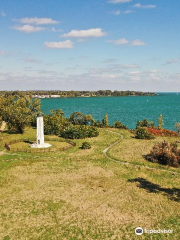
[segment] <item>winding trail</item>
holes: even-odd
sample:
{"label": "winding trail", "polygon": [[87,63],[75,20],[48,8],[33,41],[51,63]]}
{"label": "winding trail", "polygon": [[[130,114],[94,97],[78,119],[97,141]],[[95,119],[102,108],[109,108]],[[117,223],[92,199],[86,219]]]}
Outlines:
{"label": "winding trail", "polygon": [[115,145],[122,141],[124,137],[119,133],[109,130],[106,131],[111,132],[112,132],[119,135],[120,137],[120,139],[119,139],[113,143],[111,144],[103,150],[103,155],[104,153],[105,157],[115,162],[117,162],[124,165],[130,165],[136,167],[142,167],[146,169],[154,170],[158,171],[167,172],[171,173],[175,175],[176,174],[180,174],[179,172],[176,172],[169,170],[162,169],[150,167],[141,165],[142,164],[131,163],[115,159],[110,156],[107,155],[108,150]]}
{"label": "winding trail", "polygon": [[[108,156],[107,153],[109,149],[115,145],[123,140],[123,135],[122,135],[119,133],[113,131],[107,130],[108,132],[112,132],[119,135],[120,137],[120,139],[119,139],[113,143],[108,146],[108,147],[103,150],[104,155],[108,158],[112,160],[114,160],[114,159]],[[126,162],[121,162],[124,163]]]}

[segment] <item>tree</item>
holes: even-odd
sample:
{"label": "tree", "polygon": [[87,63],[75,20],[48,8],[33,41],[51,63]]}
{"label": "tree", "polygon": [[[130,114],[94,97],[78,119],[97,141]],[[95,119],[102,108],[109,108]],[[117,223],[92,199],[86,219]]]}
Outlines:
{"label": "tree", "polygon": [[32,121],[32,117],[30,108],[28,107],[29,101],[29,99],[21,98],[16,101],[14,101],[12,105],[11,105],[9,110],[10,110],[8,114],[8,127],[10,130],[14,128],[15,129],[20,133],[23,133],[25,127],[29,125]]}
{"label": "tree", "polygon": [[108,115],[106,113],[104,117],[102,120],[102,122],[103,126],[107,127],[109,125],[108,122]]}
{"label": "tree", "polygon": [[136,129],[140,128],[141,127],[149,127],[153,128],[154,126],[154,122],[152,121],[146,120],[148,119],[144,119],[141,121],[137,121],[136,125]]}
{"label": "tree", "polygon": [[164,124],[163,120],[163,116],[160,114],[158,118],[158,126],[161,130],[162,128],[162,127]]}
{"label": "tree", "polygon": [[103,127],[102,126],[102,122],[101,124],[100,120],[98,120],[94,122],[93,125],[99,128]]}
{"label": "tree", "polygon": [[36,127],[36,121],[38,113],[41,111],[41,101],[37,98],[35,98],[35,99],[31,101],[30,107],[32,118],[32,126],[35,127]]}
{"label": "tree", "polygon": [[77,125],[83,125],[84,123],[84,115],[82,113],[78,112],[73,112],[70,117],[69,119],[72,124]]}
{"label": "tree", "polygon": [[51,113],[44,117],[44,133],[46,134],[55,135],[59,135],[60,132],[62,128],[69,125],[69,124],[68,120],[64,117],[64,112],[60,109],[56,110],[52,110],[50,111]]}
{"label": "tree", "polygon": [[117,122],[114,122],[113,127],[115,128],[124,129],[128,129],[124,124],[119,121],[115,121]]}
{"label": "tree", "polygon": [[92,116],[93,115],[88,114],[90,115],[84,115],[80,112],[73,112],[70,117],[69,120],[73,125],[92,125],[94,124],[94,120]]}
{"label": "tree", "polygon": [[84,124],[87,125],[94,125],[95,120],[93,118],[91,114],[87,114],[89,115],[84,115]]}
{"label": "tree", "polygon": [[36,111],[35,110],[39,111],[40,107],[40,102],[33,100],[29,97],[28,96],[24,97],[21,97],[17,99],[16,100],[15,96],[11,96],[7,97],[1,97],[0,100],[0,115],[4,121],[6,121],[8,125],[8,129],[11,130],[13,129],[18,131],[19,133],[23,133],[25,127],[30,125],[32,124],[34,115]]}

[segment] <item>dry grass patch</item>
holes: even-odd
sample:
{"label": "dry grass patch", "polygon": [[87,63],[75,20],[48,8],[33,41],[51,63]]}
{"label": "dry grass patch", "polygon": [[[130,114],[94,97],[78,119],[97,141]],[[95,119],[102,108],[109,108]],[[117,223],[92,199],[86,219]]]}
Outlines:
{"label": "dry grass patch", "polygon": [[[77,146],[63,153],[58,153],[37,155],[38,157],[42,156],[41,162],[35,162],[30,165],[17,165],[7,171],[7,177],[8,181],[1,186],[0,211],[0,240],[7,236],[11,239],[46,240],[59,240],[92,239],[97,240],[136,239],[134,229],[138,226],[149,229],[156,229],[156,226],[163,229],[167,225],[173,215],[174,222],[177,221],[180,208],[179,202],[170,198],[172,190],[180,185],[180,179],[178,176],[158,171],[151,171],[140,167],[126,166],[106,159],[103,155],[102,150],[120,137],[103,129],[98,138],[87,139],[92,144],[92,149],[84,150],[79,149],[83,140],[76,140]],[[170,238],[176,240],[179,227],[174,225],[176,235]],[[159,184],[159,192],[150,192],[150,188],[157,188]],[[143,179],[146,184],[141,186],[137,179]],[[146,239],[152,239],[147,234]],[[141,239],[145,239],[143,235]],[[77,161],[80,159],[84,161]]]}
{"label": "dry grass patch", "polygon": [[[41,229],[51,229],[51,240],[54,234],[60,238],[64,234],[63,229],[69,232],[67,236],[78,236],[78,230],[80,235],[79,239],[83,239],[81,232],[90,239],[111,239],[112,235],[116,239],[122,239],[127,228],[131,225],[152,228],[156,222],[173,214],[175,210],[180,209],[180,206],[175,202],[170,202],[164,195],[150,194],[147,197],[147,192],[143,189],[139,189],[135,183],[129,182],[123,177],[123,174],[132,173],[132,169],[109,164],[110,169],[100,166],[96,166],[92,163],[88,163],[84,167],[79,163],[78,167],[68,166],[59,168],[57,161],[51,162],[51,169],[49,169],[49,161],[42,163],[37,163],[30,166],[19,166],[11,170],[9,173],[13,180],[9,185],[1,189],[2,198],[0,202],[1,210],[1,219],[3,223],[0,236],[7,234],[10,236],[16,236],[17,239],[22,239],[30,233],[37,239],[39,230],[41,238],[46,240],[47,232],[43,238]],[[135,170],[135,174],[131,174],[132,177],[140,176],[144,178],[148,177],[147,172],[139,174]],[[88,233],[89,226],[95,228]],[[77,230],[73,233],[73,227]],[[62,238],[66,240],[72,238]],[[96,237],[92,238],[94,233]],[[98,234],[98,228],[100,229]],[[20,229],[21,235],[19,233]]]}

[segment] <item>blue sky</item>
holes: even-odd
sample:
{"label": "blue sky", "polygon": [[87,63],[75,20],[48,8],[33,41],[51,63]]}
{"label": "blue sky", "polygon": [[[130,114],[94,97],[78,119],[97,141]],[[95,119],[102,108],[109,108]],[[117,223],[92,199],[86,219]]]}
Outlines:
{"label": "blue sky", "polygon": [[122,90],[151,91],[159,92],[162,91],[180,91],[180,13],[179,15],[180,4],[179,0],[68,0],[20,0],[16,1],[12,0],[0,0],[0,90],[97,90],[101,89]]}

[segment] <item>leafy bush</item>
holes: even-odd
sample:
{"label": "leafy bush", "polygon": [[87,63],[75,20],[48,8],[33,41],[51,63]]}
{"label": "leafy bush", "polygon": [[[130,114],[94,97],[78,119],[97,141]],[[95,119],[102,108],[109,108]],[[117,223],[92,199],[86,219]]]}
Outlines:
{"label": "leafy bush", "polygon": [[94,126],[100,128],[104,125],[99,121],[101,120],[98,120],[94,122]]}
{"label": "leafy bush", "polygon": [[97,128],[96,127],[92,127],[90,126],[85,128],[87,129],[86,133],[86,136],[89,137],[97,137],[99,134],[99,132]]}
{"label": "leafy bush", "polygon": [[153,129],[154,125],[154,122],[152,121],[146,120],[148,119],[144,119],[141,121],[137,121],[136,125],[136,129],[140,128],[141,127],[152,127]]}
{"label": "leafy bush", "polygon": [[83,142],[81,148],[84,149],[90,149],[91,147],[90,143],[86,142]]}
{"label": "leafy bush", "polygon": [[124,124],[119,121],[115,121],[117,122],[114,122],[113,127],[115,128],[124,129],[128,129]]}
{"label": "leafy bush", "polygon": [[147,140],[152,139],[155,138],[144,128],[139,128],[136,130],[135,137],[138,139],[149,139]]}
{"label": "leafy bush", "polygon": [[64,138],[75,139],[82,139],[90,137],[97,137],[99,134],[99,132],[97,128],[96,127],[80,125],[71,125],[64,128],[65,129],[60,130],[60,136]]}
{"label": "leafy bush", "polygon": [[163,165],[168,165],[174,167],[179,167],[180,165],[180,151],[177,147],[177,142],[173,143],[169,143],[165,141],[155,144],[150,153],[146,158],[150,161],[155,163],[159,163]]}

